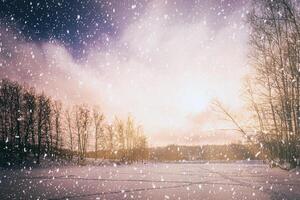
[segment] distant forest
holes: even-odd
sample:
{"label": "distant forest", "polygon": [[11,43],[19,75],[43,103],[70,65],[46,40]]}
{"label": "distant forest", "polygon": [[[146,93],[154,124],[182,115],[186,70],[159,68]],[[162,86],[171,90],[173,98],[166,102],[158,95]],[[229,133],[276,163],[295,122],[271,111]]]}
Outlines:
{"label": "distant forest", "polygon": [[[237,160],[255,160],[262,159],[261,154],[259,148],[254,147],[250,145],[238,144],[231,144],[227,145],[214,145],[192,146],[170,145],[165,147],[149,148],[149,156],[150,160],[163,161],[186,161],[207,160],[222,160],[226,161]],[[258,149],[256,152],[252,149]]]}

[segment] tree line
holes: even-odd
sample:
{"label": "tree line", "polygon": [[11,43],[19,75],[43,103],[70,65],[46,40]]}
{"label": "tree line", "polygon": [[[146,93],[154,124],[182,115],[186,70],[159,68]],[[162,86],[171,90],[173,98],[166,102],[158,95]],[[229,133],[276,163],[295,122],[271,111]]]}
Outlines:
{"label": "tree line", "polygon": [[264,146],[268,151],[270,158],[288,162],[295,166],[297,158],[299,158],[300,132],[300,21],[299,2],[291,0],[255,0],[253,8],[248,17],[248,21],[250,25],[251,29],[250,39],[249,43],[250,47],[250,57],[251,65],[254,66],[255,74],[248,81],[246,87],[251,110],[253,111],[256,121],[256,129],[258,132],[258,140],[262,142]]}
{"label": "tree line", "polygon": [[64,106],[60,101],[55,100],[43,93],[38,93],[33,87],[25,86],[13,81],[4,78],[0,83],[0,162],[5,165],[9,165],[31,161],[38,163],[44,158],[58,159],[59,158],[66,158],[73,159],[74,156],[80,164],[89,154],[86,152],[94,152],[93,156],[96,160],[99,156],[109,159],[118,159],[124,161],[133,161],[143,159],[147,159],[147,139],[144,134],[141,126],[136,125],[133,119],[129,116],[126,120],[122,120],[116,117],[112,124],[105,121],[105,117],[98,106],[91,107],[85,104],[75,105],[69,108]]}
{"label": "tree line", "polygon": [[257,151],[262,152],[261,156],[265,159],[269,159],[275,164],[286,162],[290,163],[292,168],[300,164],[300,78],[300,2],[291,0],[252,0],[252,8],[248,15],[247,21],[250,27],[249,50],[249,59],[251,67],[253,67],[253,73],[246,78],[245,85],[245,96],[248,103],[248,110],[252,114],[254,123],[250,124],[246,127],[241,125],[237,119],[218,101],[214,101],[214,106],[220,110],[232,122],[248,141],[252,145],[259,144]]}

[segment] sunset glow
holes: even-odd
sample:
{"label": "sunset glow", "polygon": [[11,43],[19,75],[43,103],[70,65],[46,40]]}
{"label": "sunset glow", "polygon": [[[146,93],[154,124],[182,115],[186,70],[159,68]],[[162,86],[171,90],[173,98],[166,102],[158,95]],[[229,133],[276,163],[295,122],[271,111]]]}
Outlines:
{"label": "sunset glow", "polygon": [[[112,16],[112,23],[122,23],[113,25],[118,27],[118,35],[103,34],[98,35],[98,39],[87,43],[80,56],[76,55],[60,41],[54,38],[44,42],[29,41],[23,36],[17,33],[17,27],[11,28],[1,27],[2,47],[3,51],[12,51],[14,59],[9,59],[1,53],[1,76],[23,81],[38,88],[67,103],[78,103],[85,102],[99,105],[108,116],[110,121],[114,115],[126,117],[130,113],[139,123],[143,124],[145,132],[149,137],[152,144],[177,143],[179,135],[207,137],[207,131],[226,127],[222,121],[216,125],[217,117],[213,117],[213,112],[210,107],[211,101],[216,98],[235,109],[241,109],[240,89],[242,85],[242,80],[247,71],[246,49],[248,34],[248,29],[244,22],[247,11],[247,4],[228,1],[219,12],[210,10],[210,1],[206,1],[202,4],[194,4],[190,7],[182,1],[177,5],[167,2],[153,1],[140,8],[130,7],[126,15],[135,15],[136,9],[140,9],[139,14],[134,21],[121,18],[126,9],[122,7],[115,11],[111,10],[106,11]],[[221,138],[217,136],[210,136],[217,142],[229,142],[236,139],[240,136],[223,136]],[[200,119],[203,114],[208,116],[206,120]],[[13,46],[17,46],[17,51],[13,51]]]}

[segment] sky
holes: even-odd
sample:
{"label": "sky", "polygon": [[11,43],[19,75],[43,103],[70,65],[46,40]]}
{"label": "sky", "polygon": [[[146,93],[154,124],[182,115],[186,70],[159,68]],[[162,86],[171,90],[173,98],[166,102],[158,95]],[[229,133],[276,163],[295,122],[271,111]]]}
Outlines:
{"label": "sky", "polygon": [[137,122],[143,125],[151,145],[163,145],[172,143],[187,144],[230,143],[241,139],[238,134],[230,130],[222,130],[234,128],[224,120],[211,108],[211,101],[218,99],[234,111],[242,109],[241,90],[244,78],[249,72],[247,61],[247,43],[249,32],[245,19],[248,11],[248,1],[222,0],[143,0],[139,1],[129,0],[120,1],[116,0],[106,1],[97,0],[79,1],[46,0],[42,1],[21,1],[2,0],[0,6],[0,78],[9,78],[34,86],[69,105],[79,103],[99,104],[109,121],[116,115],[124,118],[128,115],[133,116]]}

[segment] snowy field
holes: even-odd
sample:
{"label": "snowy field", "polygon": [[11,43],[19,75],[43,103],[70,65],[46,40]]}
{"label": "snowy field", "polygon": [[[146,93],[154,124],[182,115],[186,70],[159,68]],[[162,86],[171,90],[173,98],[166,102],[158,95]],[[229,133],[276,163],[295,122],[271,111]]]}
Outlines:
{"label": "snowy field", "polygon": [[0,181],[0,199],[102,199],[183,199],[181,200],[193,199],[300,199],[300,177],[299,172],[295,171],[289,172],[276,168],[270,169],[268,166],[258,162],[240,162],[236,163],[151,163],[147,164],[98,166],[65,166],[63,167],[15,170],[0,170],[1,177]]}

